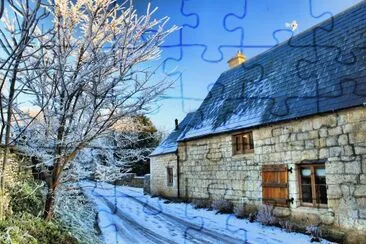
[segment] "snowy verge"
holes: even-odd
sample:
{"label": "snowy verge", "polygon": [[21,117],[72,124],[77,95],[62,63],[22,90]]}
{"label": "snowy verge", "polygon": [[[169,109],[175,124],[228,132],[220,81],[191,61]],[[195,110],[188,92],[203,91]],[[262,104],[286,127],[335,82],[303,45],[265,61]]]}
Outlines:
{"label": "snowy verge", "polygon": [[92,243],[94,244],[103,243],[96,228],[96,220],[97,212],[94,208],[93,202],[89,200],[80,187],[77,183],[68,183],[60,185],[56,196],[55,213],[57,217],[64,225],[69,227],[74,235],[80,243]]}

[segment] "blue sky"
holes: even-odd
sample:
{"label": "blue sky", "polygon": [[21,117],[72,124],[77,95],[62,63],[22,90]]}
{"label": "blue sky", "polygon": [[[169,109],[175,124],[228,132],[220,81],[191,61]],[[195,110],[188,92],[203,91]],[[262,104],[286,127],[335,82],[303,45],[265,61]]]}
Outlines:
{"label": "blue sky", "polygon": [[156,64],[163,64],[159,71],[162,76],[167,75],[171,79],[176,81],[173,88],[166,92],[166,96],[161,99],[158,104],[159,108],[152,112],[149,116],[160,130],[168,131],[174,127],[174,118],[182,120],[187,113],[196,110],[212,85],[223,71],[228,69],[227,62],[238,50],[242,50],[248,59],[287,39],[291,36],[291,32],[286,30],[285,23],[296,20],[300,26],[294,34],[299,33],[324,20],[344,10],[361,1],[359,0],[250,0],[135,0],[135,4],[139,12],[144,12],[149,1],[153,7],[159,7],[158,11],[155,15],[156,18],[170,16],[170,25],[174,24],[183,27],[178,31],[172,34],[166,41],[162,47],[163,51],[161,58]]}

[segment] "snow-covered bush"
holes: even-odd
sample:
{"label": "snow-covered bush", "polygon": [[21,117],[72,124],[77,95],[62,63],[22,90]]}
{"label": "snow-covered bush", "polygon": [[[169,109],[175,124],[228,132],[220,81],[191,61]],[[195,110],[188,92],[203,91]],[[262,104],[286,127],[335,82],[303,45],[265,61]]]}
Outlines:
{"label": "snow-covered bush", "polygon": [[58,220],[65,225],[69,227],[73,234],[78,240],[81,243],[96,243],[94,244],[102,243],[98,235],[98,229],[94,228],[97,226],[97,213],[92,202],[90,202],[84,194],[82,190],[77,183],[70,183],[61,185],[58,189],[56,200],[55,214],[56,214]]}
{"label": "snow-covered bush", "polygon": [[70,233],[68,227],[61,225],[59,221],[46,221],[39,217],[36,217],[28,213],[24,213],[20,215],[15,215],[5,220],[0,221],[0,243],[47,243],[74,244],[79,243],[77,239]]}
{"label": "snow-covered bush", "polygon": [[232,213],[233,211],[233,203],[227,200],[222,199],[220,200],[214,200],[211,205],[213,209],[217,210],[217,213]]}
{"label": "snow-covered bush", "polygon": [[292,232],[294,227],[294,225],[291,221],[287,220],[281,220],[283,221],[279,221],[279,223],[282,229],[286,231],[287,232]]}
{"label": "snow-covered bush", "polygon": [[192,203],[196,209],[205,208],[210,208],[211,206],[211,201],[208,199],[195,199],[191,201],[193,202]]}
{"label": "snow-covered bush", "polygon": [[311,236],[311,242],[320,242],[321,240],[322,233],[320,227],[316,226],[312,224],[311,225],[306,227],[306,233],[310,234]]}
{"label": "snow-covered bush", "polygon": [[277,220],[273,213],[273,211],[274,207],[268,204],[264,204],[259,210],[256,217],[257,221],[263,224],[264,225],[270,225],[275,224]]}

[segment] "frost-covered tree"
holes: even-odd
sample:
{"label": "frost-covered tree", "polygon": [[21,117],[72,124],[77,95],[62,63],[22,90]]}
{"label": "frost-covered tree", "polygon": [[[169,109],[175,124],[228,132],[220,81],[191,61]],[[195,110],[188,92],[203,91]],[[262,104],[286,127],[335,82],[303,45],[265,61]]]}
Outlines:
{"label": "frost-covered tree", "polygon": [[140,176],[146,174],[150,172],[149,160],[148,157],[153,150],[157,147],[161,139],[161,134],[155,127],[152,122],[148,117],[142,115],[132,118],[132,121],[136,128],[131,128],[131,130],[123,131],[116,130],[113,134],[114,136],[114,143],[116,147],[116,156],[121,159],[129,163],[130,168],[130,172],[135,173]]}
{"label": "frost-covered tree", "polygon": [[[0,217],[3,216],[4,195],[5,185],[5,171],[8,160],[9,148],[12,143],[11,132],[23,121],[18,121],[22,117],[17,103],[15,102],[17,97],[24,92],[24,88],[25,80],[21,81],[25,73],[30,69],[38,69],[38,64],[41,59],[41,51],[45,45],[50,45],[50,39],[44,38],[50,34],[48,28],[41,28],[42,23],[45,23],[49,13],[45,7],[45,1],[39,0],[8,0],[6,3],[6,8],[0,24],[0,89],[1,93],[0,104],[0,143],[3,149],[2,158],[0,180]],[[4,8],[4,1],[0,7],[0,13]],[[44,73],[40,69],[39,74]],[[38,41],[42,38],[42,42]],[[32,58],[33,62],[29,62]]]}
{"label": "frost-covered tree", "polygon": [[[160,134],[153,125],[151,121],[145,116],[140,115],[132,118],[125,118],[114,125],[108,132],[89,143],[89,145],[80,151],[71,164],[64,169],[68,172],[64,172],[61,182],[73,182],[88,179],[113,183],[123,177],[125,173],[130,172],[136,173],[143,172],[144,175],[149,172],[148,156],[160,141]],[[43,176],[47,170],[42,164],[38,165],[36,161],[35,167],[35,171],[38,175]],[[40,144],[32,142],[32,139],[27,139],[27,144]],[[36,155],[36,150],[31,154]]]}
{"label": "frost-covered tree", "polygon": [[71,179],[76,180],[87,178],[95,180],[99,180],[113,183],[122,178],[124,173],[128,172],[145,174],[149,172],[148,156],[160,141],[160,134],[153,125],[151,121],[145,116],[140,115],[135,117],[125,119],[116,124],[108,133],[89,144],[89,146],[80,152],[71,167],[75,168],[79,167],[81,170],[71,170],[73,173]]}
{"label": "frost-covered tree", "polygon": [[[145,113],[150,110],[152,103],[172,84],[164,80],[154,79],[154,71],[146,65],[146,61],[157,59],[160,54],[160,46],[168,34],[175,30],[175,27],[166,28],[167,18],[153,19],[152,16],[156,9],[152,10],[147,6],[146,14],[139,16],[133,6],[132,2],[126,2],[120,5],[115,0],[57,0],[50,10],[53,15],[53,27],[52,44],[56,47],[51,49],[44,48],[42,58],[39,69],[29,70],[24,82],[28,92],[34,99],[34,105],[44,109],[41,115],[28,131],[23,149],[32,155],[37,155],[50,170],[47,182],[48,190],[44,214],[46,219],[51,219],[55,200],[56,191],[64,172],[82,151],[90,146],[99,139],[109,134],[118,121]],[[41,69],[43,65],[48,67],[51,63],[51,68]]]}

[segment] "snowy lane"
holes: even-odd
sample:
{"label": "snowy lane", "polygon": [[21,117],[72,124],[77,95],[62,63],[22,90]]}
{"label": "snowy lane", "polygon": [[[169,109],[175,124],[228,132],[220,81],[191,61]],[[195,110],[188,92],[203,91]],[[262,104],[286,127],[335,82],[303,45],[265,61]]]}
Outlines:
{"label": "snowy lane", "polygon": [[[224,234],[204,229],[203,224],[200,225],[191,223],[171,215],[165,213],[160,210],[133,196],[117,191],[113,191],[112,189],[100,188],[92,186],[83,186],[84,191],[95,201],[98,207],[99,217],[99,225],[102,232],[108,238],[105,238],[106,243],[242,243],[245,241],[228,236]],[[136,216],[137,215],[144,218],[144,221],[140,221]],[[107,223],[109,218],[111,223]]]}
{"label": "snowy lane", "polygon": [[104,195],[99,193],[97,189],[91,186],[85,186],[84,184],[83,188],[85,193],[93,200],[97,207],[98,217],[98,225],[102,233],[105,243],[111,244],[118,243],[176,243],[163,236],[156,233],[141,225],[134,219],[128,214],[127,214],[120,209],[116,203],[111,200],[109,194]]}
{"label": "snowy lane", "polygon": [[[144,227],[124,213],[115,204],[107,198],[97,193],[92,193],[97,197],[103,200],[108,208],[112,211],[113,215],[117,216],[120,221],[117,221],[116,226],[117,232],[120,239],[126,239],[126,236],[128,242],[138,243],[145,239],[149,242],[156,243],[176,243]],[[131,232],[134,233],[134,236],[131,235]]]}
{"label": "snowy lane", "polygon": [[[160,225],[162,223],[169,226],[174,226],[174,230],[176,231],[180,230],[181,233],[184,233],[184,239],[185,239],[193,243],[215,243],[219,242],[228,243],[243,243],[245,240],[240,240],[236,238],[231,237],[221,233],[219,233],[205,229],[202,222],[201,225],[199,225],[188,222],[182,219],[166,213],[162,212],[158,209],[141,200],[130,195],[124,193],[118,192],[120,195],[133,201],[152,213],[159,213],[154,216],[156,220],[160,221]],[[112,207],[115,205],[111,205]]]}
{"label": "snowy lane", "polygon": [[[96,204],[99,215],[98,221],[105,243],[200,243],[255,243],[261,244],[284,243],[310,243],[310,237],[306,235],[298,233],[289,233],[276,227],[263,226],[259,223],[251,223],[245,219],[238,219],[232,214],[215,214],[215,211],[209,211],[205,209],[195,209],[192,205],[183,203],[171,203],[163,199],[155,198],[143,194],[142,189],[123,186],[116,186],[105,183],[98,183],[97,182],[82,182],[81,186],[90,199]],[[324,240],[322,243],[330,243]]]}

